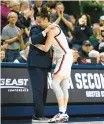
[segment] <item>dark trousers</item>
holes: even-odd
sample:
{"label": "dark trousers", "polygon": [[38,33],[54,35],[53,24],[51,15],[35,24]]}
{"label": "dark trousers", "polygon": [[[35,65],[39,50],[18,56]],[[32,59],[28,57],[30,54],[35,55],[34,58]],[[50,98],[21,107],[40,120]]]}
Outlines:
{"label": "dark trousers", "polygon": [[8,50],[7,48],[5,56],[6,62],[12,62],[19,57],[20,57],[20,55],[19,50]]}
{"label": "dark trousers", "polygon": [[46,102],[47,92],[48,88],[47,90],[47,78],[48,70],[44,68],[35,67],[31,67],[29,68],[28,69],[28,70],[30,78],[32,88],[33,96],[34,108],[35,112],[35,116],[38,117],[43,117],[44,115],[44,106]]}

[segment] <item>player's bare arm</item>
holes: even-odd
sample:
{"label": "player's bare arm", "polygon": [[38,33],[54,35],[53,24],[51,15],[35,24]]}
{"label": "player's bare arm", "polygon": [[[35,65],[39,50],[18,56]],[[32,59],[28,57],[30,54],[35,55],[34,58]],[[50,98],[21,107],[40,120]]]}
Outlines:
{"label": "player's bare arm", "polygon": [[55,28],[50,30],[47,34],[47,39],[45,43],[45,45],[39,44],[38,44],[34,46],[45,52],[48,52],[52,45],[55,40],[54,37],[58,34],[59,30],[57,27]]}

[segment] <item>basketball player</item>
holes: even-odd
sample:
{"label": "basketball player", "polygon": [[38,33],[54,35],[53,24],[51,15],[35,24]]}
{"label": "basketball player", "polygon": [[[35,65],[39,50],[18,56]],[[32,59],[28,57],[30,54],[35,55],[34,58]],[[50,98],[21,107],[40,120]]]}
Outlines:
{"label": "basketball player", "polygon": [[[34,46],[45,52],[49,52],[48,51],[51,47],[55,53],[56,57],[56,67],[55,67],[53,75],[52,88],[55,93],[58,103],[59,109],[59,113],[53,117],[53,118],[49,120],[49,123],[58,122],[64,122],[68,121],[69,116],[68,116],[66,112],[67,108],[67,106],[69,95],[68,90],[69,80],[71,69],[72,64],[73,62],[73,58],[71,49],[68,46],[68,44],[66,38],[64,34],[60,28],[57,24],[53,24],[55,25],[53,29],[51,28],[47,34],[47,38],[45,44],[46,45],[38,44],[37,44]],[[52,25],[49,21],[49,16],[45,9],[44,8],[40,15],[41,16],[41,20],[40,24],[42,28],[45,28]]]}

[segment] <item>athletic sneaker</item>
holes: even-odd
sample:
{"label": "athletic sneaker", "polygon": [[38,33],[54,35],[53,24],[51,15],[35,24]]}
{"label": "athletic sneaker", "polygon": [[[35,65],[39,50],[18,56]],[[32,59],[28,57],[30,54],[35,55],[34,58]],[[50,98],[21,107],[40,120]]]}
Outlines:
{"label": "athletic sneaker", "polygon": [[33,116],[32,118],[32,122],[37,123],[47,123],[49,119],[50,118],[42,117],[37,117]]}
{"label": "athletic sneaker", "polygon": [[50,123],[55,123],[64,122],[68,122],[69,116],[66,114],[61,113],[63,114],[61,114],[59,113],[56,115],[47,122]]}

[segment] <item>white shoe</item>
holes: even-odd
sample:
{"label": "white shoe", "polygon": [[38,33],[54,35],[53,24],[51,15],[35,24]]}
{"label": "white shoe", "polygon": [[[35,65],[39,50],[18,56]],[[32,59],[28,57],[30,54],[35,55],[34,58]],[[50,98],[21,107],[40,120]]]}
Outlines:
{"label": "white shoe", "polygon": [[53,123],[64,122],[68,122],[69,116],[66,114],[61,114],[59,113],[56,115],[47,122],[49,123]]}

